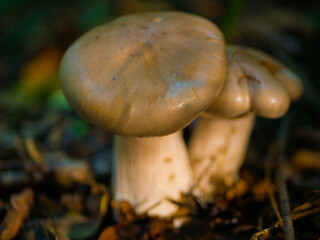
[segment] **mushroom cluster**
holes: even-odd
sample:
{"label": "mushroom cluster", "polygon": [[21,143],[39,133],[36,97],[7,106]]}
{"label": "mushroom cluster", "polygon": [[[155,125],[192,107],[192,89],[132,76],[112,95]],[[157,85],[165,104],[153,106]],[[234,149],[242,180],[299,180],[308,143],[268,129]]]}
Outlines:
{"label": "mushroom cluster", "polygon": [[[273,118],[283,115],[288,109],[290,102],[301,95],[302,89],[298,78],[284,66],[265,54],[249,48],[230,46],[226,48],[222,33],[213,23],[201,17],[181,12],[155,12],[123,16],[104,25],[95,28],[81,37],[68,49],[63,58],[60,70],[61,87],[69,103],[78,114],[90,123],[114,134],[112,185],[114,200],[125,200],[131,203],[137,212],[160,216],[169,216],[178,208],[171,200],[179,201],[180,193],[194,189],[193,193],[204,202],[210,200],[216,191],[218,179],[229,185],[233,182],[242,163],[254,121],[254,115]],[[201,114],[190,141],[188,151],[182,137],[182,129]]]}

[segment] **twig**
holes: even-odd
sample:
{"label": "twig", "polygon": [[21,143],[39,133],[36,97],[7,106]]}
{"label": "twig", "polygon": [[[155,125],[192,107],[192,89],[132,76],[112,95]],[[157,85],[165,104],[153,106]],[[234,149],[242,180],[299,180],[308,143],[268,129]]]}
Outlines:
{"label": "twig", "polygon": [[284,168],[284,151],[286,144],[287,135],[290,122],[290,119],[288,114],[287,116],[283,118],[283,120],[281,128],[279,133],[278,142],[279,146],[278,161],[277,178],[277,182],[279,189],[279,193],[280,203],[283,221],[283,225],[284,233],[285,240],[293,240],[295,239],[294,234],[293,223],[292,223],[290,206],[289,197],[286,185],[286,177],[285,177],[283,172]]}
{"label": "twig", "polygon": [[295,239],[293,225],[291,215],[289,199],[288,192],[286,186],[286,180],[283,173],[283,160],[280,160],[284,158],[280,156],[279,158],[280,162],[279,163],[277,175],[277,181],[279,188],[279,193],[281,210],[283,218],[283,226],[284,230],[285,240],[293,240]]}
{"label": "twig", "polygon": [[281,224],[281,227],[283,227],[282,222],[282,220],[278,205],[276,199],[274,195],[274,192],[271,186],[272,185],[271,174],[271,170],[272,166],[274,163],[274,159],[276,155],[277,151],[277,145],[274,141],[274,143],[270,145],[268,152],[267,157],[265,161],[265,173],[266,181],[268,182],[268,186],[267,188],[268,192],[268,196],[272,207],[277,217]]}
{"label": "twig", "polygon": [[287,135],[290,122],[290,119],[288,114],[287,116],[283,118],[283,121],[279,132],[278,141],[279,150],[278,154],[277,183],[277,184],[279,188],[279,194],[281,210],[283,222],[284,236],[285,240],[293,240],[295,239],[290,207],[289,197],[286,185],[286,177],[285,177],[283,172],[284,168],[284,151],[286,144]]}
{"label": "twig", "polygon": [[292,210],[293,215],[294,214],[298,214],[300,212],[304,211],[309,210],[314,207],[317,207],[317,209],[320,205],[320,192],[316,191],[313,191],[317,194],[314,196],[309,200],[303,204],[299,206],[298,206]]}
{"label": "twig", "polygon": [[[258,232],[251,236],[250,240],[256,240],[265,239],[266,235],[268,236],[268,234],[272,231],[276,229],[281,225],[280,221],[278,221],[275,223],[270,227],[262,230]],[[320,212],[320,207],[317,207],[310,210],[308,210],[301,212],[293,214],[292,215],[292,220],[296,220],[300,219],[309,215],[315,214]]]}
{"label": "twig", "polygon": [[280,214],[278,205],[271,187],[268,187],[268,196],[270,200],[273,209],[279,221],[271,227],[263,230],[254,235],[252,239],[258,239],[263,235],[268,234],[271,230],[280,226],[284,229],[285,240],[294,240],[294,231],[291,216],[290,206],[289,202],[289,198],[286,186],[286,179],[283,172],[284,168],[284,151],[286,144],[287,135],[290,121],[289,117],[285,117],[279,131],[277,138],[274,142],[269,148],[267,157],[265,161],[265,173],[266,179],[271,186],[271,169],[274,162],[276,158],[277,162],[277,169],[276,176],[279,193],[281,212],[283,214]]}

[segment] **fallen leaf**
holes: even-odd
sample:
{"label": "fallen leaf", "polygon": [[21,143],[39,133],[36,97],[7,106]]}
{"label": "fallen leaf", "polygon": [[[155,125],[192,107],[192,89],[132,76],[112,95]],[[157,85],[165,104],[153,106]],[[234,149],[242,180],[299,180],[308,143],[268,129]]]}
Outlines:
{"label": "fallen leaf", "polygon": [[107,193],[103,194],[103,195],[100,200],[100,214],[101,216],[105,216],[108,210],[108,204],[110,199],[108,194]]}
{"label": "fallen leaf", "polygon": [[10,199],[10,202],[12,206],[12,208],[19,212],[21,215],[23,220],[27,219],[29,217],[31,209],[33,205],[34,201],[34,195],[33,191],[29,188],[28,188],[24,190],[19,194],[13,194]]}
{"label": "fallen leaf", "polygon": [[307,149],[300,149],[294,154],[293,159],[293,165],[296,169],[301,170],[315,170],[320,171],[320,152],[318,151],[311,150]]}
{"label": "fallen leaf", "polygon": [[70,158],[60,151],[55,152],[49,152],[43,153],[44,159],[44,167],[48,168],[49,170],[53,172],[56,179],[60,184],[66,187],[71,187],[75,183],[82,183],[90,185],[94,181],[93,175],[91,171],[88,163],[83,159],[76,159]]}
{"label": "fallen leaf", "polygon": [[136,213],[134,209],[131,205],[131,204],[125,201],[111,201],[111,205],[117,216],[118,216],[120,224],[122,222],[132,221],[136,219],[138,215]]}
{"label": "fallen leaf", "polygon": [[266,199],[268,195],[268,192],[271,188],[271,191],[274,191],[276,188],[273,184],[266,180],[261,180],[263,181],[258,181],[252,188],[252,192],[255,198],[255,199],[260,200]]}
{"label": "fallen leaf", "polygon": [[235,183],[232,187],[228,189],[225,195],[226,199],[230,200],[235,198],[236,197],[240,197],[244,195],[248,190],[248,186],[247,182],[242,179],[241,179]]}
{"label": "fallen leaf", "polygon": [[16,236],[19,231],[23,221],[22,215],[18,211],[13,209],[14,210],[9,210],[2,224],[1,223],[1,228],[3,229],[0,234],[0,239],[3,240],[8,240],[12,239]]}
{"label": "fallen leaf", "polygon": [[33,103],[39,99],[43,100],[48,98],[52,92],[59,88],[58,74],[62,53],[58,48],[54,47],[50,47],[41,52],[33,59],[22,69],[21,74],[20,81],[14,87],[10,93],[9,98],[14,102],[21,104],[27,104]]}
{"label": "fallen leaf", "polygon": [[170,228],[171,224],[168,221],[160,219],[153,219],[150,223],[148,229],[149,227],[149,232],[150,236],[154,239],[160,234],[166,231]]}
{"label": "fallen leaf", "polygon": [[33,161],[39,164],[43,164],[44,160],[44,159],[42,155],[37,148],[34,140],[35,139],[29,138],[25,140],[26,149],[29,155]]}
{"label": "fallen leaf", "polygon": [[118,235],[116,231],[116,228],[114,226],[110,226],[106,228],[100,235],[98,239],[99,240],[121,240],[121,239]]}
{"label": "fallen leaf", "polygon": [[28,218],[30,214],[31,208],[34,202],[34,195],[33,191],[29,188],[24,190],[21,193],[17,194],[13,194],[10,199],[11,206],[12,206],[7,213],[6,217],[1,225],[1,229],[3,229],[0,234],[0,239],[3,240],[9,240],[14,238],[18,233],[24,220]]}
{"label": "fallen leaf", "polygon": [[54,74],[58,72],[59,67],[62,55],[62,52],[58,49],[53,47],[49,47],[51,48],[46,49],[39,54],[30,62],[26,65],[22,71],[21,81],[27,84],[42,84],[42,81],[48,77],[49,76]]}

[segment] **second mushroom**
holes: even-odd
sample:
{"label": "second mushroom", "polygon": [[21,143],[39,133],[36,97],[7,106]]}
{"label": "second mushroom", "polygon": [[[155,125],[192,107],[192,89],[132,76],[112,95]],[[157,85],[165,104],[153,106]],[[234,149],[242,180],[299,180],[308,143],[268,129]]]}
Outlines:
{"label": "second mushroom", "polygon": [[286,113],[289,107],[291,101],[298,99],[302,93],[302,86],[298,77],[285,66],[263,52],[248,47],[232,46],[227,46],[227,53],[228,64],[227,79],[223,88],[218,97],[214,102],[199,119],[189,142],[189,150],[192,167],[196,181],[196,185],[193,192],[199,199],[203,203],[208,202],[213,200],[214,195],[232,185],[238,177],[238,173],[244,159],[252,129],[254,124],[255,115],[267,118],[276,118],[280,117]]}

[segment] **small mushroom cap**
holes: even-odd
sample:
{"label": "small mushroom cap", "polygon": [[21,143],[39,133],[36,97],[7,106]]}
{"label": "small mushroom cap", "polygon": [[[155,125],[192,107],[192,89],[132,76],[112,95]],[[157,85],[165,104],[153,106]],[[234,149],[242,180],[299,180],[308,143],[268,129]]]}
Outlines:
{"label": "small mushroom cap", "polygon": [[172,133],[186,126],[201,112],[208,108],[222,88],[226,75],[226,58],[224,40],[220,31],[214,24],[203,18],[194,15],[178,12],[154,12],[150,13],[136,14],[121,17],[107,24],[94,28],[79,39],[69,48],[63,58],[60,71],[61,86],[68,101],[78,114],[91,123],[115,134],[137,136],[160,136]]}
{"label": "small mushroom cap", "polygon": [[275,118],[280,117],[285,114],[289,107],[291,101],[298,99],[302,94],[303,89],[299,78],[290,70],[285,66],[263,52],[246,47],[234,46],[227,46],[228,69],[227,80],[221,92],[211,107],[206,112],[206,114],[229,118],[236,117],[252,112],[262,117],[271,118]]}

